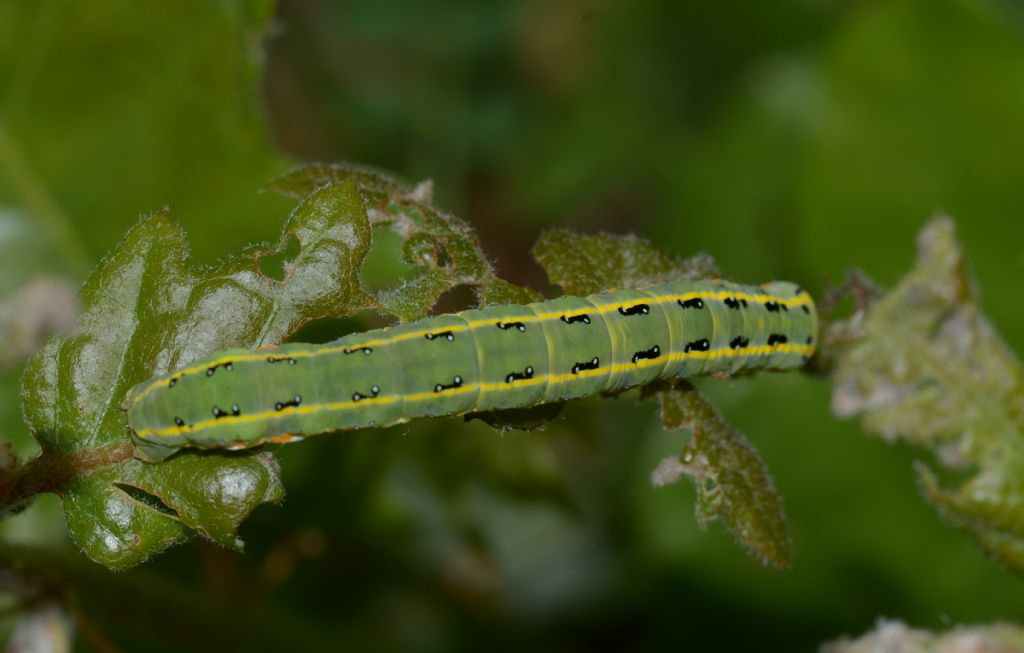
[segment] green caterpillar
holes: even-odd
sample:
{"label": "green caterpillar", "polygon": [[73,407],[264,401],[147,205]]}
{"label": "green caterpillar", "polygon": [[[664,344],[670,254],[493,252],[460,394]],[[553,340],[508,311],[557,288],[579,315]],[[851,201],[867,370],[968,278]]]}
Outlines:
{"label": "green caterpillar", "polygon": [[634,387],[657,379],[800,367],[816,351],[817,315],[810,295],[789,282],[773,282],[757,287],[716,280],[612,291],[584,298],[571,296],[525,305],[502,305],[432,317],[393,327],[349,335],[325,345],[291,343],[259,351],[236,349],[220,352],[177,371],[133,387],[127,395],[128,420],[141,458],[159,462],[182,447],[240,449],[268,442],[287,442],[327,431],[391,425],[415,418],[532,406]]}

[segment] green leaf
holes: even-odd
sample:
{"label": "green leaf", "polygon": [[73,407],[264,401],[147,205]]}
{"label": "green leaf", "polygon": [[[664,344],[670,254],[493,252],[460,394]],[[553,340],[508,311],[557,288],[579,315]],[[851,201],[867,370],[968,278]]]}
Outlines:
{"label": "green leaf", "polygon": [[666,430],[688,429],[693,433],[679,457],[666,459],[654,472],[652,480],[658,485],[674,482],[683,475],[691,479],[697,491],[696,518],[702,529],[711,521],[721,518],[740,543],[765,563],[784,570],[789,567],[790,543],[780,499],[774,488],[770,475],[753,446],[739,433],[727,425],[711,404],[706,401],[693,386],[685,382],[677,383],[661,388],[658,394],[663,425]]}
{"label": "green leaf", "polygon": [[563,230],[551,230],[544,233],[533,248],[533,256],[546,271],[551,282],[560,286],[567,295],[589,295],[615,288],[633,288],[675,281],[688,281],[717,276],[717,271],[711,258],[701,254],[685,261],[669,256],[646,240],[632,235],[621,236],[609,234],[581,235]]}
{"label": "green leaf", "polygon": [[[321,316],[351,314],[375,303],[359,288],[358,267],[369,248],[370,230],[361,196],[350,181],[316,191],[295,209],[276,248],[254,248],[213,268],[196,269],[188,265],[184,235],[165,213],[142,220],[85,283],[81,297],[83,311],[72,333],[50,340],[29,362],[23,382],[24,415],[47,456],[65,459],[61,474],[71,480],[54,488],[62,495],[73,537],[91,558],[112,567],[127,567],[188,536],[192,529],[226,545],[234,545],[234,527],[260,502],[279,499],[282,491],[275,466],[252,454],[185,454],[166,464],[151,466],[132,460],[122,399],[127,388],[156,374],[172,370],[219,349],[235,346],[253,347],[279,341],[304,322]],[[257,273],[256,257],[284,250],[291,237],[301,246],[281,281]],[[159,499],[168,510],[161,510],[124,492],[132,487]],[[126,453],[97,458],[92,452],[113,448]]]}
{"label": "green leaf", "polygon": [[420,269],[419,275],[394,288],[386,289],[376,295],[382,309],[406,322],[425,315],[444,292],[458,285],[469,285],[475,288],[482,305],[506,303],[526,303],[542,299],[538,293],[509,283],[498,278],[471,227],[461,219],[432,207],[432,184],[425,182],[410,190],[383,173],[350,164],[311,164],[297,169],[269,183],[268,189],[296,198],[304,197],[318,188],[346,180],[353,180],[366,199],[370,223],[374,226],[387,226],[404,239],[403,258],[405,262]]}
{"label": "green leaf", "polygon": [[979,311],[951,220],[944,218],[932,221],[920,234],[918,265],[868,310],[832,327],[834,331],[857,336],[837,351],[833,407],[840,416],[860,415],[866,429],[887,439],[903,439],[932,451],[940,472],[922,464],[917,468],[924,492],[949,522],[973,535],[983,551],[1020,574],[1024,574],[1024,515],[1018,508],[1024,500],[1024,394],[1020,362]]}

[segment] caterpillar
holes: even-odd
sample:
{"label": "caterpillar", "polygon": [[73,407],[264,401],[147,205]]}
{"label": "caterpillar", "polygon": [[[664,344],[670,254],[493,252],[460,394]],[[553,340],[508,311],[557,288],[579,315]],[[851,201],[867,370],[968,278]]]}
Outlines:
{"label": "caterpillar", "polygon": [[645,288],[616,290],[586,297],[569,296],[525,305],[500,305],[425,318],[405,324],[346,336],[325,345],[289,343],[263,350],[230,349],[129,389],[125,402],[129,424],[140,458],[159,462],[182,447],[235,449],[293,441],[324,432],[395,424],[416,418],[525,407],[621,390],[664,378],[736,373],[745,370],[782,370],[800,367],[816,351],[817,315],[811,296],[789,281],[751,286],[718,280],[674,283]]}

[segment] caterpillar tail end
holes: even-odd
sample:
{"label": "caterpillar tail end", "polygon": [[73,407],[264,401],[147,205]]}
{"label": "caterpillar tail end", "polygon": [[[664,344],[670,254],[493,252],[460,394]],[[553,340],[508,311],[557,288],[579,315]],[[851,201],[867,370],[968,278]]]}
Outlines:
{"label": "caterpillar tail end", "polygon": [[133,433],[132,437],[135,447],[135,457],[144,462],[151,463],[158,463],[162,462],[180,450],[181,446],[172,446],[164,445],[140,438]]}

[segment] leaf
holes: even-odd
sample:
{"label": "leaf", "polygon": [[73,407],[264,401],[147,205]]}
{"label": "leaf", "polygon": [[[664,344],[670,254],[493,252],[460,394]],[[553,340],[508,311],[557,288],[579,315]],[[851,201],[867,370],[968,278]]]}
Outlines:
{"label": "leaf", "polygon": [[387,289],[376,294],[382,309],[406,321],[420,317],[430,310],[443,293],[458,285],[475,286],[482,305],[509,303],[526,303],[540,300],[541,296],[534,291],[511,284],[498,278],[471,227],[465,221],[432,207],[432,188],[430,182],[423,182],[411,191],[383,173],[350,164],[311,164],[299,168],[269,183],[266,188],[299,199],[325,185],[352,179],[366,199],[370,223],[374,226],[386,226],[401,236],[404,241],[403,258],[406,263],[421,269],[419,275],[395,288]]}
{"label": "leaf", "polygon": [[[62,473],[70,479],[55,489],[62,496],[74,540],[93,559],[114,568],[128,567],[197,531],[225,545],[235,545],[234,528],[260,502],[277,500],[282,494],[276,466],[259,454],[183,454],[169,463],[153,466],[132,459],[122,399],[129,386],[218,350],[234,346],[254,347],[279,341],[305,321],[323,316],[351,314],[375,303],[359,289],[358,268],[369,247],[370,230],[362,199],[351,181],[316,191],[294,210],[275,249],[252,249],[213,268],[196,269],[188,265],[183,233],[164,213],[142,220],[87,281],[81,293],[82,313],[71,334],[51,340],[29,361],[23,383],[24,415],[47,456],[65,460]],[[283,281],[259,274],[256,257],[284,250],[290,237],[301,245]],[[125,492],[131,487],[158,499],[168,510],[161,510]],[[109,456],[97,458],[95,451],[113,451]]]}
{"label": "leaf", "polygon": [[688,429],[693,433],[678,458],[669,458],[662,462],[651,477],[656,486],[674,482],[683,476],[690,478],[697,491],[696,518],[702,529],[711,521],[721,518],[740,543],[764,562],[781,569],[789,569],[790,543],[780,499],[775,490],[770,475],[753,446],[739,433],[727,425],[711,404],[706,401],[693,386],[684,381],[661,387],[658,393],[663,425],[666,430]]}
{"label": "leaf", "polygon": [[947,521],[973,535],[983,551],[1020,574],[1024,574],[1024,515],[1019,508],[1024,500],[1024,390],[1020,363],[978,309],[950,218],[939,218],[925,227],[918,239],[919,255],[916,267],[866,312],[832,328],[860,336],[838,351],[832,407],[839,416],[861,416],[865,429],[889,440],[902,439],[932,451],[941,473],[923,464],[917,466],[923,490]]}
{"label": "leaf", "polygon": [[560,286],[567,295],[589,295],[615,288],[635,288],[675,281],[691,281],[718,275],[713,260],[705,255],[698,255],[686,261],[672,257],[655,247],[648,241],[632,235],[620,236],[610,234],[582,235],[563,230],[551,230],[544,233],[533,248],[533,256],[546,271],[551,282]]}

